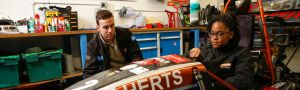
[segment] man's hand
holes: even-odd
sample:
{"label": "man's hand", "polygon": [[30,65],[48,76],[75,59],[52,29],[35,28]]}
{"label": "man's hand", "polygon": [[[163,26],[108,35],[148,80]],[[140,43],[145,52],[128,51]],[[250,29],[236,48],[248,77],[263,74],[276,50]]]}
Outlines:
{"label": "man's hand", "polygon": [[200,57],[198,56],[202,53],[201,52],[199,48],[194,48],[190,50],[190,52],[189,57],[194,59]]}

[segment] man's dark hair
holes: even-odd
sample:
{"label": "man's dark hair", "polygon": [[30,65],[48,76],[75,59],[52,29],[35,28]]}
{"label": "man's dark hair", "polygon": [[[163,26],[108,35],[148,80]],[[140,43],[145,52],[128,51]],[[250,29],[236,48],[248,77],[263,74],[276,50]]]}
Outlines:
{"label": "man's dark hair", "polygon": [[99,20],[107,19],[113,17],[113,15],[110,11],[106,10],[98,10],[96,14],[96,22],[98,26],[99,24]]}
{"label": "man's dark hair", "polygon": [[238,26],[239,25],[235,16],[236,15],[234,15],[230,13],[225,13],[227,14],[221,14],[217,16],[209,23],[207,29],[208,27],[208,32],[211,32],[211,30],[213,23],[217,22],[221,22],[225,24],[224,25],[228,27],[230,31],[233,31],[234,33],[233,38],[229,40],[229,42],[230,46],[234,46],[233,47],[237,46],[240,40],[241,36],[240,37],[240,32]]}

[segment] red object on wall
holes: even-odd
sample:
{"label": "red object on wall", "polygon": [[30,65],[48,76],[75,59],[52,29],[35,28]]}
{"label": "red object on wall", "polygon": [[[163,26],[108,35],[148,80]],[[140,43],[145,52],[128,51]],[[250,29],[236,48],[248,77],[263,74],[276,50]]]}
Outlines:
{"label": "red object on wall", "polygon": [[168,23],[169,27],[175,27],[175,12],[170,12],[172,11],[165,10],[166,14],[167,13],[169,20],[168,18]]}
{"label": "red object on wall", "polygon": [[171,12],[167,10],[164,11],[167,12],[169,19],[169,27],[179,27],[180,23],[179,25],[180,21],[179,12],[179,9],[181,6],[189,4],[189,0],[170,0],[172,1],[168,1],[167,5],[170,6],[174,7],[176,10],[176,12]]}

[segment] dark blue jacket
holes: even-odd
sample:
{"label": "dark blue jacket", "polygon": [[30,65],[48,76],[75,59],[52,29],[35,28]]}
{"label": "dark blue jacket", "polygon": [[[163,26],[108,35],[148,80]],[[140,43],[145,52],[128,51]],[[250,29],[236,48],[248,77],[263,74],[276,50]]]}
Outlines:
{"label": "dark blue jacket", "polygon": [[[89,77],[95,74],[108,69],[111,68],[110,63],[110,55],[108,46],[102,42],[100,38],[99,33],[97,33],[95,37],[88,43],[87,48],[87,53],[83,74],[85,78]],[[143,59],[142,54],[140,50],[139,46],[135,38],[129,30],[124,28],[117,28],[116,26],[115,30],[118,47],[124,58],[127,63],[129,63],[133,61],[141,60]]]}

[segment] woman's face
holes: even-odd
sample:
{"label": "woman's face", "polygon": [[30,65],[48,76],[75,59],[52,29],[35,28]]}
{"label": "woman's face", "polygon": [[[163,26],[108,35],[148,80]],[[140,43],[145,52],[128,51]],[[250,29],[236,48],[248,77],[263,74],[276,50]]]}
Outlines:
{"label": "woman's face", "polygon": [[234,32],[230,31],[228,27],[222,22],[218,21],[214,22],[212,25],[211,32],[209,34],[211,43],[213,48],[219,48],[223,46],[224,45],[226,45],[233,36]]}

